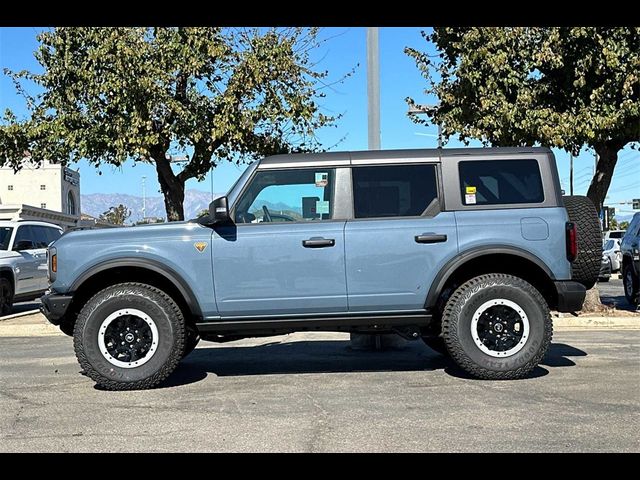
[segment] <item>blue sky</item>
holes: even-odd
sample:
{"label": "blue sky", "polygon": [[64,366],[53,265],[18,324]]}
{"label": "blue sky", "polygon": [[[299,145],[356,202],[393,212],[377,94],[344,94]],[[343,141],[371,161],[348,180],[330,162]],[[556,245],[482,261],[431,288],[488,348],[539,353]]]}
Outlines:
{"label": "blue sky", "polygon": [[[315,54],[319,62],[318,69],[328,69],[332,78],[338,78],[355,67],[355,73],[341,84],[326,90],[327,97],[321,103],[326,114],[342,114],[338,127],[321,130],[318,136],[323,145],[334,150],[362,150],[367,148],[367,112],[365,28],[359,27],[323,28],[322,37],[329,39]],[[381,113],[382,148],[432,148],[437,146],[436,127],[415,125],[406,115],[407,106],[403,98],[410,96],[422,103],[435,102],[422,94],[425,84],[414,63],[403,51],[404,47],[410,46],[433,50],[421,37],[420,32],[425,28],[390,27],[380,29]],[[101,166],[102,175],[92,166],[83,161],[71,166],[80,170],[82,193],[126,193],[141,196],[141,178],[146,175],[147,195],[160,194],[154,166],[128,163],[120,168]],[[39,70],[39,66],[33,55],[38,45],[35,37],[40,28],[27,27],[23,28],[0,28],[0,68]],[[640,197],[640,153],[627,147],[620,156],[606,203],[617,208],[624,215],[632,213],[631,206],[616,203]],[[574,163],[575,194],[585,194],[593,171],[594,153],[584,149]],[[0,112],[10,107],[20,117],[26,113],[23,100],[17,95],[10,79],[0,72]],[[245,168],[222,163],[213,173],[213,188],[215,192],[225,192]],[[569,156],[561,150],[555,150],[561,180],[564,188],[569,191]],[[187,182],[187,188],[211,192],[211,177],[202,182],[191,180]],[[461,145],[453,139],[446,146],[455,147]]]}

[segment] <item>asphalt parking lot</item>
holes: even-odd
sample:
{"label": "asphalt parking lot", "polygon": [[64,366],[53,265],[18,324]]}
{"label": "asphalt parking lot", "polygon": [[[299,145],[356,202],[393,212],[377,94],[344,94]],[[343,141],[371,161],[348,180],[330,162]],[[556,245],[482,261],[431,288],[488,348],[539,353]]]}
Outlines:
{"label": "asphalt parking lot", "polygon": [[469,379],[447,360],[417,341],[400,351],[358,352],[350,350],[347,334],[300,334],[219,344],[201,343],[162,387],[151,391],[111,392],[95,389],[91,380],[79,374],[70,338],[57,334],[33,337],[0,337],[0,452],[28,451],[375,451],[640,451],[640,330],[556,332],[551,350],[530,379],[494,382]]}

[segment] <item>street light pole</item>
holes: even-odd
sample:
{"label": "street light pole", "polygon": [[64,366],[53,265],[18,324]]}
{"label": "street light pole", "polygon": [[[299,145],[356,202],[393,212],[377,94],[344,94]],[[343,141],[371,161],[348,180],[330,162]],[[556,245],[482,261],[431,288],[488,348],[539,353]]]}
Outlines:
{"label": "street light pole", "polygon": [[574,192],[574,170],[573,165],[574,167],[574,160],[573,155],[574,154],[570,153],[570,195],[573,196]]}
{"label": "street light pole", "polygon": [[379,56],[379,31],[378,27],[368,27],[366,35],[367,51],[367,80],[368,102],[368,148],[371,150],[379,150],[381,147],[380,134],[380,101]]}
{"label": "street light pole", "polygon": [[143,201],[142,212],[143,216],[142,220],[143,222],[146,217],[146,193],[145,186],[146,176],[142,176],[142,189]]}

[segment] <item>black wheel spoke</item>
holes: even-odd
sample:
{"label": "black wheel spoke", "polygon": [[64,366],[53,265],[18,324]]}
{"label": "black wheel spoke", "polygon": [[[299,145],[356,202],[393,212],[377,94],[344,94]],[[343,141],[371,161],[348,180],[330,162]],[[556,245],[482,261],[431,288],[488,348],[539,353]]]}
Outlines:
{"label": "black wheel spoke", "polygon": [[151,349],[153,340],[153,333],[148,323],[143,319],[135,315],[124,315],[112,321],[107,327],[104,333],[104,339],[107,352],[111,357],[119,361],[129,363],[136,362],[144,358]]}
{"label": "black wheel spoke", "polygon": [[496,352],[506,352],[514,348],[522,339],[524,332],[524,326],[523,321],[519,313],[511,307],[504,305],[493,305],[482,312],[477,322],[477,333],[479,341],[490,350]]}

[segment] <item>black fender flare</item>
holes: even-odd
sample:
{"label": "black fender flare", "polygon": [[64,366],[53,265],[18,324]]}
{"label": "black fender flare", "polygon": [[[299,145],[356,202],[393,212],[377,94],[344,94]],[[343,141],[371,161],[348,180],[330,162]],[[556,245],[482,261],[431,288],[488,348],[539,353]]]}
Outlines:
{"label": "black fender flare", "polygon": [[176,271],[156,260],[133,257],[125,257],[99,263],[90,267],[75,279],[69,290],[71,292],[76,292],[84,282],[98,273],[114,268],[131,267],[141,268],[150,270],[161,275],[174,284],[184,299],[191,312],[194,316],[202,317],[202,312],[196,297],[189,285]]}
{"label": "black fender flare", "polygon": [[544,271],[549,277],[551,281],[555,280],[554,274],[544,262],[537,256],[525,250],[518,247],[503,245],[484,245],[486,246],[475,247],[460,253],[446,263],[440,270],[434,279],[427,295],[425,306],[427,308],[431,308],[435,306],[438,298],[447,281],[457,269],[469,261],[483,256],[495,254],[506,254],[520,257],[533,263]]}

